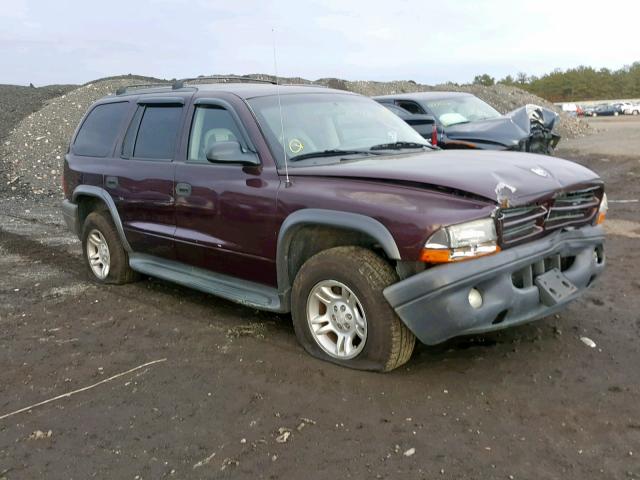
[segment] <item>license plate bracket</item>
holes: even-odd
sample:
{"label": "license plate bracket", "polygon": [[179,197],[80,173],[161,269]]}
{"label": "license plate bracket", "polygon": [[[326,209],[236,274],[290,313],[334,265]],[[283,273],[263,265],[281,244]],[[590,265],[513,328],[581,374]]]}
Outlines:
{"label": "license plate bracket", "polygon": [[540,299],[543,304],[547,306],[551,306],[556,305],[577,292],[578,288],[558,269],[554,268],[543,274],[536,276],[534,281],[540,292]]}

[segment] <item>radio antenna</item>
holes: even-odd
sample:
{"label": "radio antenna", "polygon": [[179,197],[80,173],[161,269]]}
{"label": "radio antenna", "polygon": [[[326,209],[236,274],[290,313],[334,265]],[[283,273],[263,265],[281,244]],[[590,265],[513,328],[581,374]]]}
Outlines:
{"label": "radio antenna", "polygon": [[275,28],[272,28],[273,52],[273,58],[275,75],[276,87],[276,91],[278,102],[279,112],[281,127],[281,139],[282,143],[285,173],[286,180],[284,185],[288,188],[291,184],[288,171],[288,166],[286,148],[285,143],[284,124],[282,106],[281,102],[280,87],[279,81],[277,64],[276,45],[276,41]]}

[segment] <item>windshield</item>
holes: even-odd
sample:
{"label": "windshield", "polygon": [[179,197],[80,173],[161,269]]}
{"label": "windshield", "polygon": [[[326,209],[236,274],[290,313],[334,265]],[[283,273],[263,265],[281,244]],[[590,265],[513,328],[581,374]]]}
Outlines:
{"label": "windshield", "polygon": [[[281,94],[282,116],[282,125],[277,95],[252,98],[248,101],[280,166],[283,165],[284,151],[291,163],[335,163],[341,160],[340,152],[345,151],[344,155],[356,155],[380,154],[380,146],[389,144],[391,149],[408,148],[421,149],[430,145],[416,131],[394,114],[373,100],[359,95],[332,93],[308,93],[303,94]],[[284,150],[282,141],[284,129]],[[371,152],[371,147],[378,147]]]}
{"label": "windshield", "polygon": [[496,118],[502,116],[499,112],[485,102],[474,96],[460,96],[431,101],[427,101],[426,104],[440,122],[445,127],[457,124]]}

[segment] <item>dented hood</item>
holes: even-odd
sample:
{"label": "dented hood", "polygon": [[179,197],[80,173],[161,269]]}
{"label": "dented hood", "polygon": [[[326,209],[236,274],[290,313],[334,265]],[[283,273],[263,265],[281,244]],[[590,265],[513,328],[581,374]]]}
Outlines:
{"label": "dented hood", "polygon": [[315,176],[353,178],[392,181],[408,184],[423,184],[426,188],[442,189],[463,192],[486,198],[494,202],[516,206],[532,202],[557,191],[590,184],[602,184],[601,180],[596,173],[576,163],[554,157],[516,152],[449,150],[389,156],[373,157],[323,166],[299,167],[288,169],[291,176]]}

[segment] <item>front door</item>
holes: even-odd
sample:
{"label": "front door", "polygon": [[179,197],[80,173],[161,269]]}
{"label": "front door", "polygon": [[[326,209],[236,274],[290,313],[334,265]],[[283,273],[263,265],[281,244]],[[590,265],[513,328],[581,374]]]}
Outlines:
{"label": "front door", "polygon": [[192,123],[184,160],[176,164],[175,182],[176,196],[176,249],[178,260],[188,264],[216,272],[273,286],[277,285],[275,263],[272,252],[276,235],[276,197],[280,179],[274,170],[266,170],[260,166],[249,166],[231,163],[213,163],[207,160],[207,150],[216,142],[238,142],[247,151],[252,149],[247,136],[230,104],[206,98],[193,106],[191,118]]}
{"label": "front door", "polygon": [[164,99],[155,101],[151,99],[147,102],[138,104],[134,115],[125,136],[119,153],[107,167],[105,171],[104,186],[114,200],[122,221],[126,237],[134,252],[149,254],[170,259],[175,258],[175,253],[173,237],[175,230],[175,212],[174,183],[175,165],[173,161],[183,118],[183,102],[177,98],[174,104]]}

